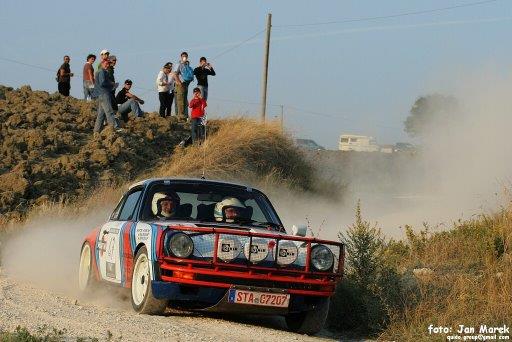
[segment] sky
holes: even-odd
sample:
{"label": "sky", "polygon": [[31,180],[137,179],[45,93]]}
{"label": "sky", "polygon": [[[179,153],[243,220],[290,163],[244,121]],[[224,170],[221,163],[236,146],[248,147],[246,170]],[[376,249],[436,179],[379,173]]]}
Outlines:
{"label": "sky", "polygon": [[[155,83],[156,75],[166,61],[177,62],[181,51],[188,51],[193,67],[202,55],[209,58],[218,75],[209,79],[208,117],[215,118],[236,115],[259,118],[266,14],[272,12],[272,23],[268,82],[267,119],[277,119],[283,104],[285,129],[297,138],[309,138],[330,149],[337,149],[340,134],[352,133],[374,136],[379,144],[390,144],[401,141],[411,141],[403,131],[403,123],[416,97],[433,93],[450,94],[463,75],[487,68],[509,72],[511,67],[512,0],[483,1],[477,5],[418,14],[368,20],[346,20],[377,17],[435,9],[474,3],[478,0],[413,1],[408,0],[368,1],[364,0],[328,1],[199,1],[189,2],[167,1],[89,1],[78,4],[70,1],[0,1],[0,84],[16,87],[28,84],[34,89],[56,91],[55,74],[65,54],[71,55],[71,70],[80,76],[86,55],[107,49],[117,56],[116,77],[120,83],[129,77],[134,83],[133,93],[146,100],[143,111],[158,110],[158,96]],[[71,95],[81,98],[83,94],[81,79],[76,76],[72,81]],[[318,26],[310,23],[337,22]]]}

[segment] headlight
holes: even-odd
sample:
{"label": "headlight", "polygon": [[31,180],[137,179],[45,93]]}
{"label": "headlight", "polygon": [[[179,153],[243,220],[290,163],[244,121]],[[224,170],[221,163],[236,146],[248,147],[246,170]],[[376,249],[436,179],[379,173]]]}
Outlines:
{"label": "headlight", "polygon": [[192,239],[188,235],[184,233],[179,232],[172,235],[169,240],[169,249],[172,254],[177,257],[182,258],[188,258],[192,254],[194,249],[194,245]]}
{"label": "headlight", "polygon": [[314,245],[311,250],[311,262],[314,268],[319,271],[327,271],[333,266],[334,260],[334,256],[332,252],[329,248],[324,245]]}

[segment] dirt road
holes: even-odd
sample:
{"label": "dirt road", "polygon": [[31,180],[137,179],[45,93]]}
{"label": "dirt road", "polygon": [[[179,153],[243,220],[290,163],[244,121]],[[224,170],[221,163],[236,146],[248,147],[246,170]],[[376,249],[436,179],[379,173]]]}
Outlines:
{"label": "dirt road", "polygon": [[281,318],[259,317],[255,318],[208,316],[202,314],[177,311],[168,311],[165,316],[155,316],[139,315],[132,311],[130,302],[123,292],[106,292],[114,289],[101,291],[95,298],[87,299],[50,290],[42,289],[22,281],[15,280],[0,269],[0,329],[12,331],[19,325],[33,331],[45,325],[51,328],[66,329],[69,338],[86,337],[97,338],[101,341],[109,338],[109,331],[112,335],[110,340],[133,341],[293,341],[326,341],[334,339],[326,332],[318,337],[312,337],[291,333],[284,330],[284,322]]}

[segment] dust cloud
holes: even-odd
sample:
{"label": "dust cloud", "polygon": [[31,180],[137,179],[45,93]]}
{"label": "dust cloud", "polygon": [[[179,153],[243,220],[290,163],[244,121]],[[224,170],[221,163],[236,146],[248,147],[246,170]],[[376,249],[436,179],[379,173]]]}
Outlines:
{"label": "dust cloud", "polygon": [[272,199],[286,225],[309,222],[313,231],[319,232],[321,238],[336,238],[338,231],[344,231],[354,220],[354,209],[360,199],[364,219],[377,223],[387,237],[403,237],[404,225],[411,225],[417,230],[427,224],[432,231],[450,229],[458,219],[468,219],[482,213],[488,213],[507,205],[506,189],[510,187],[512,175],[512,140],[510,133],[512,126],[512,75],[506,75],[485,73],[479,75],[473,74],[452,82],[446,95],[454,95],[460,104],[452,120],[443,120],[442,125],[433,124],[420,141],[415,142],[420,146],[417,154],[398,153],[391,155],[379,153],[343,153],[336,151],[315,152],[312,156],[314,162],[321,170],[323,176],[347,185],[340,201],[328,200],[308,195],[276,194]]}
{"label": "dust cloud", "polygon": [[77,278],[81,244],[87,233],[107,220],[111,209],[99,208],[92,208],[89,213],[81,214],[76,216],[61,214],[53,215],[49,213],[31,218],[20,226],[16,228],[16,232],[12,234],[2,246],[0,253],[3,271],[19,280],[32,284],[38,287],[49,289],[72,295],[78,293]]}

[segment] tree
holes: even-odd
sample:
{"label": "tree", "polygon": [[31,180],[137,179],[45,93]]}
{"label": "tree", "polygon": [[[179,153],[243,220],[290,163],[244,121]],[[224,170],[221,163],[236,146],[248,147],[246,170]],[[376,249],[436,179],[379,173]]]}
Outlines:
{"label": "tree", "polygon": [[404,122],[405,127],[404,131],[412,137],[421,137],[426,135],[433,129],[443,128],[451,125],[451,123],[457,119],[458,103],[457,99],[452,96],[448,96],[437,94],[418,97],[415,102],[410,111],[410,114]]}

